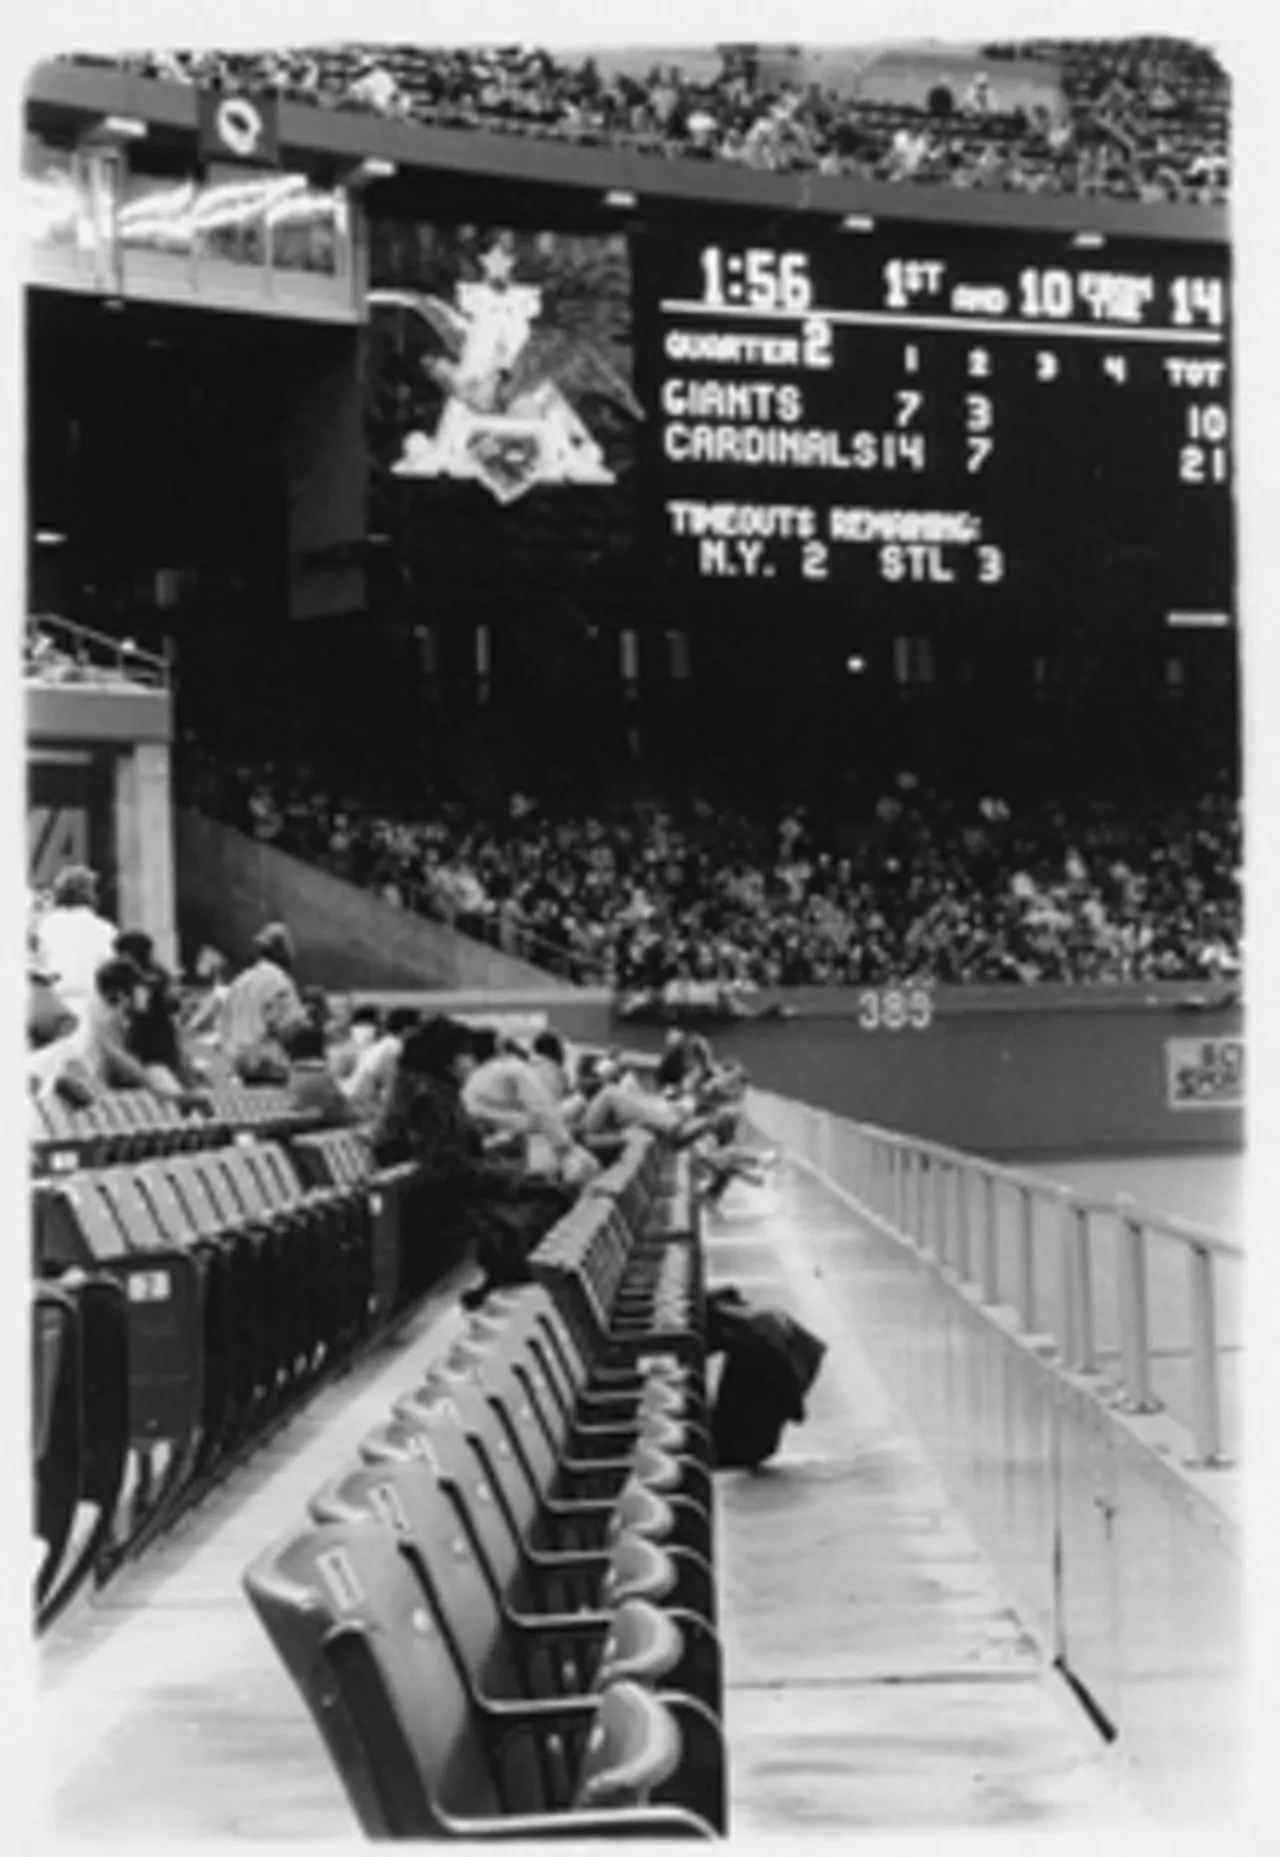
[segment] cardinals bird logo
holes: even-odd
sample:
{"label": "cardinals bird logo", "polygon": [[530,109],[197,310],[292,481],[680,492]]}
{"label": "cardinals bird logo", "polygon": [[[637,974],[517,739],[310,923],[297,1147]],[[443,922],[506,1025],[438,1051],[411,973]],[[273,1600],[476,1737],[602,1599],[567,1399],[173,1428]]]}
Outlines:
{"label": "cardinals bird logo", "polygon": [[438,336],[446,352],[424,362],[446,397],[434,434],[415,429],[405,436],[402,455],[392,469],[396,476],[469,478],[481,482],[503,505],[512,502],[536,484],[608,485],[616,481],[601,448],[576,409],[574,399],[591,393],[611,401],[638,420],[644,415],[628,383],[591,344],[559,330],[534,328],[543,308],[540,288],[511,280],[515,261],[509,249],[497,243],[481,258],[482,280],[458,283],[453,305],[436,296],[393,289],[372,290],[367,297],[372,308],[404,310],[423,320]]}

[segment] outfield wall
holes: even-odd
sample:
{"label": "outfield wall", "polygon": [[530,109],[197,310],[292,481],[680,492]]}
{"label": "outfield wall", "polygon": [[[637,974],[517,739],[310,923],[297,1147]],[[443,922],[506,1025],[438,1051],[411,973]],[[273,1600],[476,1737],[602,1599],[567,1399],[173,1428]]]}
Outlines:
{"label": "outfield wall", "polygon": [[[759,1004],[782,1004],[795,1017],[750,1021],[710,1029],[716,1051],[741,1060],[759,1087],[854,1118],[975,1153],[1008,1160],[1074,1155],[1238,1149],[1244,1144],[1244,1013],[1222,987],[1150,986],[800,989],[763,996]],[[614,1034],[639,1049],[657,1049],[664,1034],[657,1028],[626,1024]]]}

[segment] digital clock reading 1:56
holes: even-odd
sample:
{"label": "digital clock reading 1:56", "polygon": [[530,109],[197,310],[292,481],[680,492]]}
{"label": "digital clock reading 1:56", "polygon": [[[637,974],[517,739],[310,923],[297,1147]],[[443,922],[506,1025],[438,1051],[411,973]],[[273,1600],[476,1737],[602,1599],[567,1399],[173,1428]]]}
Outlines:
{"label": "digital clock reading 1:56", "polygon": [[734,253],[717,246],[707,246],[701,253],[704,282],[704,303],[713,308],[740,305],[764,311],[806,312],[813,304],[813,293],[808,254],[792,251],[780,252],[758,247]]}

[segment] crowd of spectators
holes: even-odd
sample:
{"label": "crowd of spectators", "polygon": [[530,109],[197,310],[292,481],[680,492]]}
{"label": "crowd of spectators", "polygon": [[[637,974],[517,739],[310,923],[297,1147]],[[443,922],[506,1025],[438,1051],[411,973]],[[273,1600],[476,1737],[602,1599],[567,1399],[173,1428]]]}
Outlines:
{"label": "crowd of spectators", "polygon": [[62,868],[48,897],[34,898],[29,928],[28,1088],[34,1100],[83,1107],[121,1089],[184,1101],[221,1081],[284,1086],[294,1109],[326,1125],[361,1129],[378,1162],[414,1166],[414,1192],[432,1208],[425,1229],[448,1229],[470,1246],[481,1275],[461,1300],[473,1308],[496,1286],[524,1279],[531,1246],[620,1150],[629,1130],[645,1129],[689,1152],[697,1175],[714,1204],[735,1179],[763,1181],[762,1157],[737,1141],[746,1079],[739,1067],[716,1064],[705,1038],[671,1036],[655,1077],[645,1078],[616,1051],[573,1054],[548,1024],[527,1045],[495,1029],[407,1009],[342,1008],[320,991],[301,987],[294,940],[286,924],[270,923],[257,935],[240,971],[229,980],[220,957],[200,961],[196,987],[184,992],[157,961],[148,935],[119,931],[99,909],[98,880],[85,866]]}
{"label": "crowd of spectators", "polygon": [[285,768],[242,768],[212,808],[261,839],[373,891],[390,905],[415,909],[573,977],[604,982],[621,994],[699,981],[736,989],[905,982],[1036,984],[1216,979],[1236,975],[1241,963],[1242,839],[1239,804],[1225,781],[1195,801],[1148,806],[1078,798],[1057,803],[935,791],[907,772],[865,803],[747,813],[718,802],[545,803],[521,793],[490,809],[449,801],[400,814],[321,793],[310,780],[291,785]]}
{"label": "crowd of spectators", "polygon": [[[149,51],[106,61],[148,76],[213,89],[246,88],[311,104],[448,127],[555,137],[595,147],[628,146],[649,153],[734,163],[777,172],[807,172],[1012,191],[1102,195],[1139,200],[1221,201],[1228,188],[1228,80],[1211,52],[1178,39],[1032,41],[986,48],[988,66],[958,97],[942,84],[914,105],[840,94],[830,85],[769,82],[749,58],[727,58],[715,79],[663,64],[641,78],[529,47],[437,48],[347,45],[248,53]],[[1061,71],[1063,108],[1015,105],[1001,97],[1001,66],[1014,56],[1046,61]]]}

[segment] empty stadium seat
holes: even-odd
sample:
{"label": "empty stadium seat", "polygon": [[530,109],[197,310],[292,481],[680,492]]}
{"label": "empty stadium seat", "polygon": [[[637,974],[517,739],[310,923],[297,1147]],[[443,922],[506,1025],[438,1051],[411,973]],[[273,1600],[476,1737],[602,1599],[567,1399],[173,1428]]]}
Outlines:
{"label": "empty stadium seat", "polygon": [[489,1698],[569,1694],[606,1686],[621,1670],[633,1678],[698,1696],[717,1714],[720,1706],[719,1645],[703,1621],[631,1600],[616,1609],[531,1615],[505,1606],[501,1560],[489,1557],[483,1531],[476,1529],[464,1494],[420,1454],[402,1460],[360,1465],[340,1474],[313,1496],[309,1511],[316,1522],[379,1521],[392,1530],[445,1623],[476,1685]]}
{"label": "empty stadium seat", "polygon": [[322,1524],[297,1532],[253,1562],[244,1579],[249,1599],[313,1714],[362,1827],[372,1837],[713,1836],[725,1826],[723,1757],[718,1728],[706,1710],[689,1698],[623,1686],[620,1702],[605,1694],[491,1703],[476,1692],[456,1645],[388,1530],[376,1524]]}
{"label": "empty stadium seat", "polygon": [[122,1286],[108,1278],[92,1277],[58,1286],[38,1285],[33,1296],[35,1530],[45,1545],[36,1583],[37,1622],[42,1628],[52,1621],[90,1576],[110,1536],[125,1475],[129,1432],[126,1304]]}

